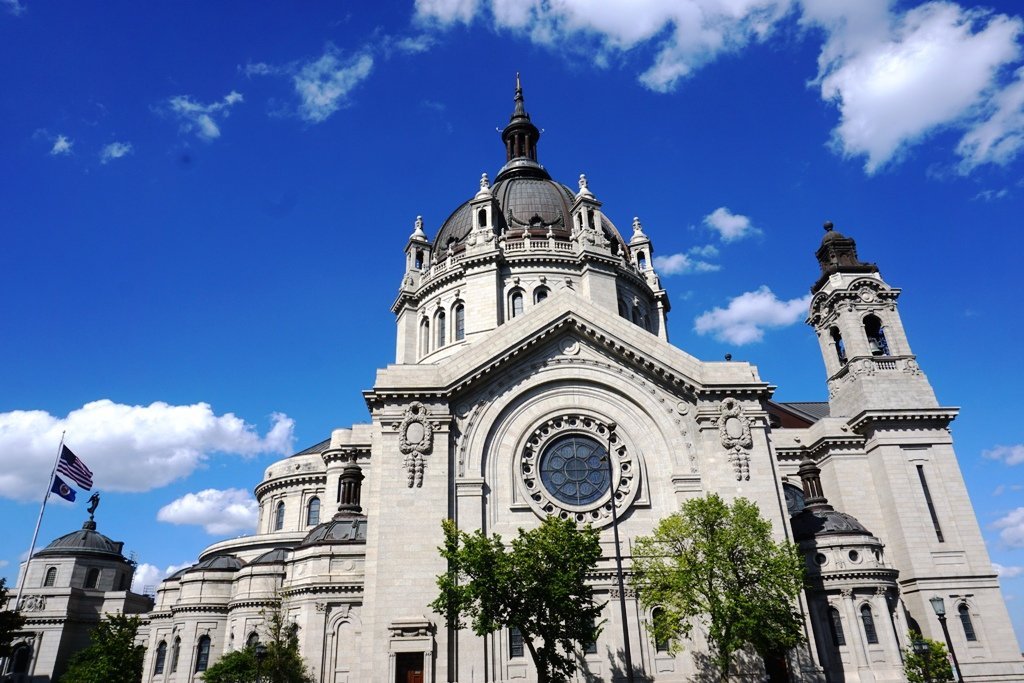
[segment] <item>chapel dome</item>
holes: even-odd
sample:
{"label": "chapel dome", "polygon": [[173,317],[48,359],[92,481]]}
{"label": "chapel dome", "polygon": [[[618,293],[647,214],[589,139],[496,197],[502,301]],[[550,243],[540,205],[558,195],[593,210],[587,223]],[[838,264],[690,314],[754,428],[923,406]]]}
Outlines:
{"label": "chapel dome", "polygon": [[184,573],[189,573],[201,571],[237,571],[246,563],[233,555],[215,555],[188,568]]}
{"label": "chapel dome", "polygon": [[95,521],[86,521],[81,529],[57,538],[43,549],[37,552],[34,556],[79,556],[83,555],[98,556],[107,556],[116,559],[124,559],[122,553],[123,543],[115,541],[96,531]]}
{"label": "chapel dome", "polygon": [[826,535],[872,535],[854,516],[832,509],[816,509],[806,508],[800,512],[792,516],[791,523],[795,540],[800,541]]}
{"label": "chapel dome", "polygon": [[280,547],[282,548],[276,548],[261,555],[251,561],[248,566],[261,565],[267,565],[284,564],[287,559],[290,552],[289,548]]}
{"label": "chapel dome", "polygon": [[367,518],[360,515],[336,515],[334,518],[318,525],[308,533],[304,540],[300,543],[300,547],[306,547],[324,544],[365,544],[367,537]]}

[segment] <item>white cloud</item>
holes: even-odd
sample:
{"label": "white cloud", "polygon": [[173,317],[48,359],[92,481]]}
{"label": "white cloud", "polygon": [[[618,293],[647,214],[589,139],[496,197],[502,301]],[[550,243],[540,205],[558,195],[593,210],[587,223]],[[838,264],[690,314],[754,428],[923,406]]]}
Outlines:
{"label": "white cloud", "polygon": [[141,563],[137,567],[133,577],[131,588],[133,592],[140,593],[144,592],[147,588],[155,589],[160,582],[168,576],[181,569],[190,566],[194,563],[186,563],[178,565],[170,565],[162,570],[158,567],[154,565],[146,563]]}
{"label": "white cloud", "polygon": [[179,525],[183,524],[203,526],[207,533],[214,535],[225,535],[254,529],[258,518],[258,504],[248,491],[241,489],[208,489],[195,493],[189,493],[161,508],[157,516],[157,520]]}
{"label": "white cloud", "polygon": [[61,134],[56,137],[49,154],[56,156],[71,155],[73,145],[74,143],[65,136]]}
{"label": "white cloud", "polygon": [[665,275],[674,275],[678,274],[712,272],[720,270],[722,266],[690,257],[703,249],[699,247],[686,252],[667,255],[659,255],[654,257],[653,262],[656,270]]}
{"label": "white cloud", "polygon": [[724,242],[735,241],[756,234],[760,234],[760,230],[755,227],[747,216],[732,213],[727,207],[721,207],[704,217],[703,221],[706,226],[716,231]]}
{"label": "white cloud", "polygon": [[316,123],[322,122],[328,118],[347,102],[348,94],[361,82],[368,77],[373,67],[374,61],[371,55],[364,52],[343,60],[336,49],[329,45],[323,55],[316,60],[302,66],[293,78],[295,90],[300,99],[299,114],[303,119]]}
{"label": "white cloud", "polygon": [[100,153],[100,159],[101,163],[105,164],[112,160],[120,158],[134,152],[131,143],[125,142],[114,142],[104,146]]}
{"label": "white cloud", "polygon": [[987,119],[976,124],[961,140],[956,151],[962,156],[961,171],[965,173],[984,163],[995,163],[1004,165],[1016,156],[1024,145],[1024,66],[1016,71],[1016,81],[1001,91],[995,93],[988,104],[991,113]]}
{"label": "white cloud", "polygon": [[1016,444],[1010,446],[998,445],[991,449],[983,451],[982,455],[984,458],[1001,461],[1008,465],[1016,465],[1024,463],[1024,444]]}
{"label": "white cloud", "polygon": [[758,290],[744,293],[730,300],[727,308],[715,308],[698,316],[695,320],[695,331],[701,335],[712,334],[716,339],[738,345],[762,341],[765,329],[789,326],[801,319],[806,313],[811,299],[811,295],[785,301],[779,300],[767,286],[762,286]]}
{"label": "white cloud", "polygon": [[25,12],[28,9],[18,0],[0,0],[0,4],[11,14],[18,16]]}
{"label": "white cloud", "polygon": [[[897,158],[909,146],[944,126],[964,124],[993,93],[1000,68],[1019,58],[1018,37],[1024,27],[1021,20],[939,1],[925,3],[900,15],[891,13],[881,0],[859,3],[804,0],[803,23],[825,28],[828,36],[820,56],[818,79],[823,99],[837,103],[841,120],[833,132],[835,145],[847,156],[866,156],[865,170],[870,174]],[[987,161],[996,144],[1004,155],[1016,146],[1004,135],[1008,127],[1021,123],[997,104],[988,127],[961,143],[961,154]],[[1011,109],[1016,98],[1012,94],[1003,98]]]}
{"label": "white cloud", "polygon": [[255,428],[231,413],[216,415],[210,405],[203,403],[176,406],[158,401],[146,406],[123,405],[104,399],[89,403],[61,418],[40,410],[0,412],[0,497],[22,501],[36,500],[44,489],[62,431],[67,431],[67,444],[92,468],[97,488],[107,491],[149,491],[188,476],[214,453],[236,454],[248,457],[263,453],[286,455],[292,449],[294,421],[283,414],[272,414],[270,431],[262,438]]}
{"label": "white cloud", "polygon": [[415,4],[417,15],[422,18],[427,18],[447,24],[455,22],[470,23],[478,9],[478,0],[416,0]]}
{"label": "white cloud", "polygon": [[719,254],[719,250],[714,244],[706,244],[708,245],[696,246],[687,251],[692,255],[704,258],[716,258]]}
{"label": "white cloud", "polygon": [[1004,188],[997,191],[997,190],[988,189],[980,191],[972,198],[972,201],[983,200],[981,201],[989,202],[1005,198],[1009,196],[1009,189]]}
{"label": "white cloud", "polygon": [[216,118],[226,118],[234,105],[244,101],[242,94],[233,90],[220,101],[204,104],[194,101],[187,95],[181,95],[170,98],[167,104],[168,109],[182,121],[181,128],[183,132],[194,132],[199,138],[210,141],[219,137],[221,133],[220,129],[216,122]]}
{"label": "white cloud", "polygon": [[1018,507],[995,522],[994,527],[1000,530],[1000,538],[1007,546],[1015,548],[1024,548],[1024,507]]}
{"label": "white cloud", "polygon": [[281,69],[262,62],[254,63],[250,62],[243,66],[239,65],[238,70],[243,73],[246,77],[251,78],[254,76],[260,76],[271,75],[279,73]]}
{"label": "white cloud", "polygon": [[1024,567],[1020,566],[1004,566],[994,562],[992,565],[999,577],[1003,579],[1009,579],[1018,577],[1024,574]]}

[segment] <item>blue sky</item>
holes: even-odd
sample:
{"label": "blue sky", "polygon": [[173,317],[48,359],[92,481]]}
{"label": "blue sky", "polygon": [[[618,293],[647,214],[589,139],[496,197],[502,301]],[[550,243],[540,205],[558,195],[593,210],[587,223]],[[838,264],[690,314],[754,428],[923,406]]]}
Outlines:
{"label": "blue sky", "polygon": [[[1024,22],[1015,3],[887,3],[875,0],[690,0],[606,3],[463,0],[379,3],[82,3],[0,0],[0,230],[0,321],[0,508],[10,534],[0,553],[0,574],[11,578],[26,547],[60,433],[92,468],[104,497],[97,523],[137,555],[145,583],[154,583],[170,567],[192,562],[205,544],[252,528],[252,488],[272,461],[368,417],[360,393],[394,354],[394,323],[390,308],[403,270],[403,247],[418,214],[430,233],[505,160],[496,129],[508,121],[515,73],[522,71],[528,109],[543,132],[538,156],[555,177],[571,185],[581,171],[621,232],[639,215],[672,299],[672,342],[702,359],[732,356],[754,362],[782,400],[825,400],[824,369],[812,331],[801,323],[824,219],[857,240],[862,259],[877,262],[888,283],[904,289],[901,311],[911,344],[943,404],[963,407],[953,429],[961,466],[1020,636],[1024,631],[1024,446],[1018,388],[1024,372],[1016,238],[1024,186]],[[43,543],[82,524],[82,503],[53,505],[42,525]]]}

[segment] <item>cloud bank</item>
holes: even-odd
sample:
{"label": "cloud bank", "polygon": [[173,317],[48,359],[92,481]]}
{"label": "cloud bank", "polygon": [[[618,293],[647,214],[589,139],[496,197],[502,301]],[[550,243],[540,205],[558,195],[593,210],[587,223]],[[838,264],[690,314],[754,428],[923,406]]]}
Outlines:
{"label": "cloud bank", "polygon": [[801,319],[806,313],[811,299],[811,295],[784,301],[779,299],[766,285],[754,291],[744,293],[730,300],[726,308],[717,307],[698,316],[695,320],[695,331],[701,335],[712,334],[715,339],[737,345],[745,345],[763,340],[765,330],[789,326]]}
{"label": "cloud bank", "polygon": [[225,535],[254,530],[258,517],[258,503],[247,490],[239,489],[207,489],[196,493],[189,493],[161,508],[156,516],[159,521],[180,525],[200,525],[211,535]]}
{"label": "cloud bank", "polygon": [[62,431],[66,431],[67,444],[93,470],[95,486],[99,490],[137,492],[155,489],[188,476],[215,454],[234,454],[249,458],[263,453],[285,455],[292,450],[294,421],[283,414],[272,414],[270,430],[262,438],[255,428],[232,413],[217,415],[207,403],[177,406],[159,402],[144,406],[123,405],[104,399],[89,403],[61,418],[39,410],[0,412],[0,497],[21,501],[38,500],[46,486]]}

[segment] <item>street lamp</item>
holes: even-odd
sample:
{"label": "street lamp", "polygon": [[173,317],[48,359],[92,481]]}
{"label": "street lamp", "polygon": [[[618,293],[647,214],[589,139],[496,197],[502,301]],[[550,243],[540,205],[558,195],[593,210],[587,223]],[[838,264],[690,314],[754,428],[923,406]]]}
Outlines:
{"label": "street lamp", "polygon": [[925,683],[933,683],[930,670],[931,649],[929,644],[920,639],[915,639],[912,643],[913,650],[921,659]]}
{"label": "street lamp", "polygon": [[950,637],[946,621],[946,611],[943,598],[939,596],[933,596],[929,601],[940,623],[952,661],[957,683],[963,683],[958,662]]}
{"label": "street lamp", "polygon": [[262,679],[262,665],[267,655],[267,647],[262,643],[257,643],[254,648],[254,650],[256,661],[256,683],[261,683]]}
{"label": "street lamp", "polygon": [[612,524],[617,575],[623,636],[624,656],[626,668],[626,675],[628,683],[634,683],[634,677],[627,621],[627,614],[619,536],[617,524],[617,514],[615,496],[615,479],[611,455],[613,435],[617,425],[610,421],[607,425],[608,431],[608,445],[605,456],[608,468],[610,496]]}

